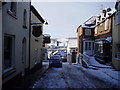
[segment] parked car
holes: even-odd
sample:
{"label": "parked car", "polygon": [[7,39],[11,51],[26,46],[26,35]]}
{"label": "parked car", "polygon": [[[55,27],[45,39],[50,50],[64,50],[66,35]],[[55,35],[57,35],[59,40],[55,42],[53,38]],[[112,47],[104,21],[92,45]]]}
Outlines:
{"label": "parked car", "polygon": [[52,58],[49,59],[49,67],[62,67],[62,58],[58,55],[54,55],[50,57]]}
{"label": "parked car", "polygon": [[57,52],[57,53],[53,55],[58,55],[62,58],[62,62],[67,62],[67,53],[63,51],[59,51],[61,52]]}

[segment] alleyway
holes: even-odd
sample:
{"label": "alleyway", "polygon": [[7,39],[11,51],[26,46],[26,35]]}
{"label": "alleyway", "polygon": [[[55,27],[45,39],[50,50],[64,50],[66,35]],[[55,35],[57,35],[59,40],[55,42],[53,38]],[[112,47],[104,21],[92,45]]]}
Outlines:
{"label": "alleyway", "polygon": [[62,68],[51,68],[46,71],[46,74],[45,72],[42,78],[41,78],[37,81],[36,82],[32,87],[33,88],[118,88],[119,83],[117,86],[117,84],[118,82],[114,80],[110,77],[106,75],[98,69],[90,69],[84,68],[80,65],[76,65],[76,64],[71,65],[67,63],[64,63]]}

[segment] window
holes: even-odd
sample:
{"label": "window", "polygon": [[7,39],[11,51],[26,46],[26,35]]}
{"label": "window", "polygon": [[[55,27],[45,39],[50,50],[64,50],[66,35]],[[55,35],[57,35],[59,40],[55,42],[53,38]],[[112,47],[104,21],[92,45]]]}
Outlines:
{"label": "window", "polygon": [[14,16],[15,15],[16,17],[16,2],[11,2],[11,6],[10,9]]}
{"label": "window", "polygon": [[94,50],[94,42],[92,42],[92,50]]}
{"label": "window", "polygon": [[91,29],[85,29],[85,35],[91,35]]}
{"label": "window", "polygon": [[115,58],[120,59],[120,44],[116,44],[115,47],[116,49],[115,54]]}
{"label": "window", "polygon": [[26,28],[27,30],[27,25],[26,27],[27,23],[27,12],[28,11],[24,10],[23,17],[23,28]]}
{"label": "window", "polygon": [[95,34],[98,34],[98,26],[96,26],[95,30]]}
{"label": "window", "polygon": [[34,54],[34,59],[36,65],[38,62],[38,49],[35,49]]}
{"label": "window", "polygon": [[13,37],[7,36],[5,36],[4,39],[4,62],[3,60],[4,64],[3,66],[4,68],[3,67],[4,70],[12,67],[13,63]]}
{"label": "window", "polygon": [[85,42],[85,50],[89,49],[88,48],[88,42]]}
{"label": "window", "polygon": [[108,18],[105,22],[105,30],[108,30],[109,25],[109,21]]}
{"label": "window", "polygon": [[116,26],[118,24],[120,24],[120,11],[117,11],[115,15],[115,22]]}
{"label": "window", "polygon": [[89,50],[91,50],[91,42],[89,42]]}

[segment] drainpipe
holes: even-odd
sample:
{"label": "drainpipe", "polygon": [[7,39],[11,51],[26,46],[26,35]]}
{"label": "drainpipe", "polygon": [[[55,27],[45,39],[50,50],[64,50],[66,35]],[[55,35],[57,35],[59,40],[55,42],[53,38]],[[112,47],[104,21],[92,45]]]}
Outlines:
{"label": "drainpipe", "polygon": [[31,38],[31,0],[30,1],[30,6],[29,19],[29,72],[30,70],[30,52],[31,52],[30,48],[31,44],[30,46],[31,40],[30,42]]}

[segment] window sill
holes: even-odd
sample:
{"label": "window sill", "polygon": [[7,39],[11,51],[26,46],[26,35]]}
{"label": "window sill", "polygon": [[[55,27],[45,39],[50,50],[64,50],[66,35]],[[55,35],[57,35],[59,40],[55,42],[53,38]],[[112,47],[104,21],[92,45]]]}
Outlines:
{"label": "window sill", "polygon": [[14,18],[17,19],[17,18],[13,13],[11,10],[7,10],[7,13]]}
{"label": "window sill", "polygon": [[16,69],[12,67],[10,68],[9,68],[5,70],[4,70],[2,75],[3,79],[7,77],[16,72]]}
{"label": "window sill", "polygon": [[23,28],[27,29],[27,26],[25,25],[23,25]]}

